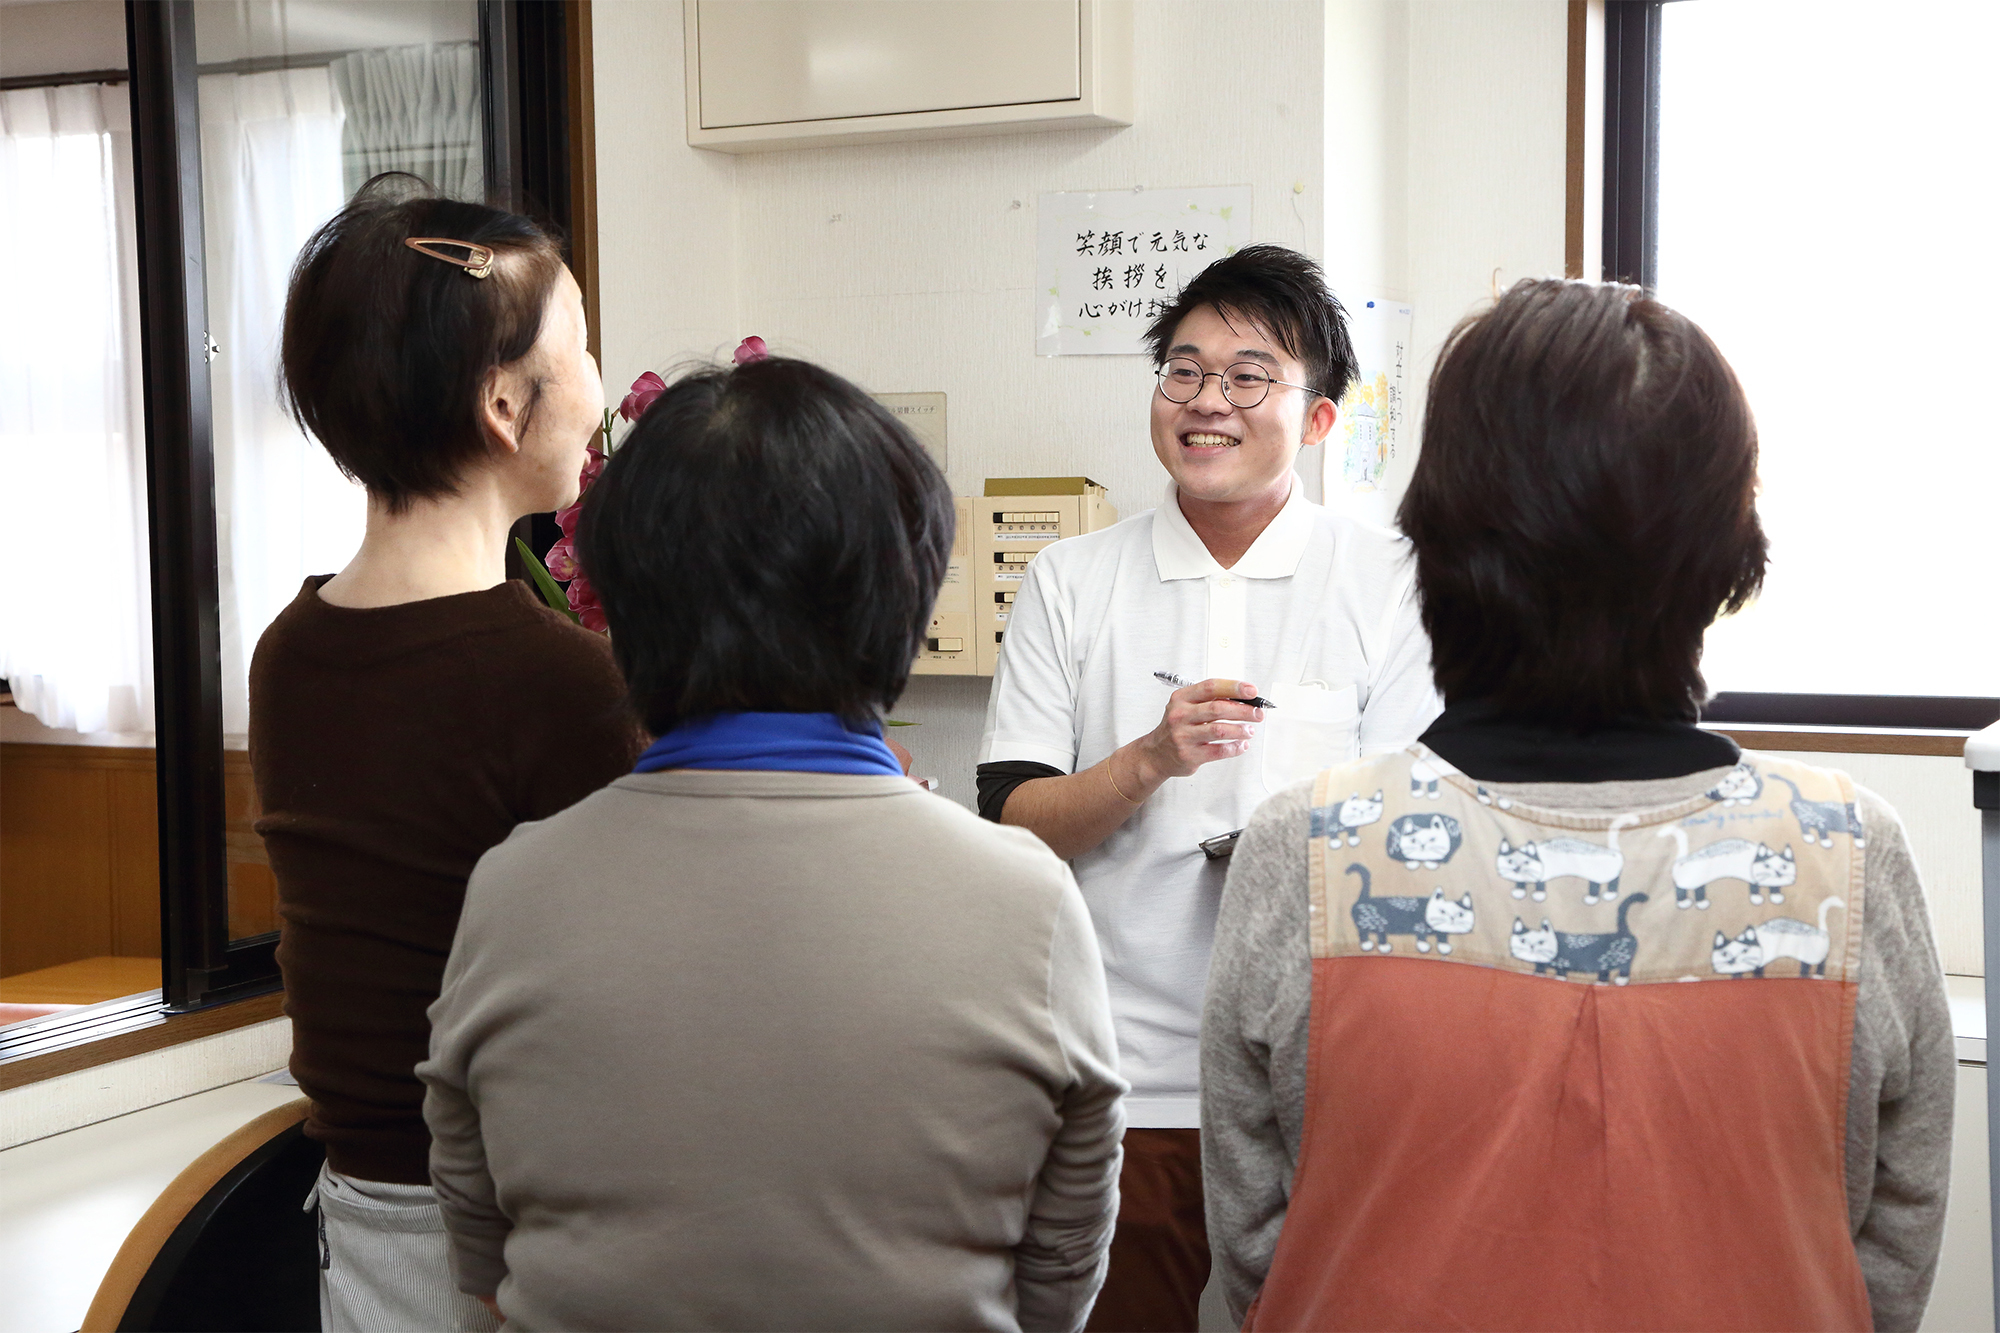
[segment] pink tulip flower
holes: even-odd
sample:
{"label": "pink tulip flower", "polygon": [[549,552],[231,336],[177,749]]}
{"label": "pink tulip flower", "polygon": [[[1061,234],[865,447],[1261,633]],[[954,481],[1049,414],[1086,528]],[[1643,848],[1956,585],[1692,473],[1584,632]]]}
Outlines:
{"label": "pink tulip flower", "polygon": [[582,626],[586,629],[601,633],[608,632],[608,621],[589,581],[579,573],[567,586],[567,596],[570,607],[578,616]]}
{"label": "pink tulip flower", "polygon": [[641,374],[632,384],[631,389],[620,405],[619,413],[622,418],[629,422],[638,420],[648,406],[666,390],[666,384],[658,374],[648,371]]}
{"label": "pink tulip flower", "polygon": [[568,581],[580,577],[580,566],[577,561],[571,537],[565,536],[550,547],[545,557],[545,566],[552,577],[560,581]]}

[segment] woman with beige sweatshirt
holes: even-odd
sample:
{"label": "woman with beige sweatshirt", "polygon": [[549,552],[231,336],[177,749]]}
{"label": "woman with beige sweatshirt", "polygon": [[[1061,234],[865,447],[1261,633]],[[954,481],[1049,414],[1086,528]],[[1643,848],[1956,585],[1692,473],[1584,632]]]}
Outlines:
{"label": "woman with beige sweatshirt", "polygon": [[993,825],[909,782],[883,742],[880,716],[904,687],[952,545],[953,507],[942,476],[901,425],[852,384],[802,361],[762,359],[681,379],[650,407],[588,496],[578,542],[636,704],[657,739],[631,774],[551,819],[521,827],[475,870],[433,1021],[426,1115],[434,1137],[431,1165],[463,1291],[496,1301],[510,1328],[1081,1329],[1100,1283],[1116,1207],[1123,1097],[1102,967],[1084,903],[1065,865],[1027,831]]}

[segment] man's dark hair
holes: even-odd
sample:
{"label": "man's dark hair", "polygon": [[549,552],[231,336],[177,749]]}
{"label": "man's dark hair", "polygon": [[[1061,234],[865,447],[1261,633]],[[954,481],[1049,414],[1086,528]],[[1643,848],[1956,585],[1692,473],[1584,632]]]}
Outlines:
{"label": "man's dark hair", "polygon": [[1517,282],[1491,310],[1463,321],[1447,339],[1431,381],[1420,456],[1398,520],[1415,547],[1417,578],[1436,680],[1447,701],[1489,700],[1516,717],[1580,729],[1621,719],[1694,719],[1708,695],[1699,668],[1705,630],[1722,613],[1741,609],[1762,587],[1768,548],[1754,505],[1758,450],[1753,415],[1732,369],[1700,327],[1635,288],[1544,279]]}
{"label": "man's dark hair", "polygon": [[[557,242],[534,222],[503,210],[439,196],[417,177],[387,172],[370,181],[305,243],[292,271],[282,334],[282,394],[293,416],[321,442],[341,470],[396,512],[414,500],[453,494],[463,469],[488,449],[478,414],[488,371],[518,361],[534,346],[563,263]],[[404,239],[429,236],[479,244],[497,253],[490,276],[476,280],[459,266],[409,249]]]}
{"label": "man's dark hair", "polygon": [[1281,246],[1258,243],[1213,262],[1184,287],[1174,301],[1156,317],[1144,335],[1156,368],[1164,364],[1181,321],[1200,306],[1212,307],[1226,319],[1243,319],[1260,327],[1281,347],[1305,366],[1305,384],[1338,404],[1359,371],[1343,307],[1327,286],[1320,266],[1311,258]]}
{"label": "man's dark hair", "polygon": [[635,707],[656,736],[687,720],[722,711],[832,712],[863,725],[901,696],[929,621],[954,540],[955,514],[949,486],[930,456],[895,417],[854,384],[808,362],[772,357],[731,369],[705,369],[679,379],[651,404],[586,496],[577,537],[580,563],[602,602]]}

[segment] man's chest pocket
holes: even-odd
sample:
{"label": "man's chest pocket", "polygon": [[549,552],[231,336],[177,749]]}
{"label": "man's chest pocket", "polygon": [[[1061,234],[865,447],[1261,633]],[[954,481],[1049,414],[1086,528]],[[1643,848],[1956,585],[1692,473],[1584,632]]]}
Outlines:
{"label": "man's chest pocket", "polygon": [[1315,683],[1267,686],[1262,691],[1276,707],[1267,711],[1259,730],[1262,752],[1262,777],[1267,790],[1274,793],[1330,767],[1358,757],[1358,723],[1357,688],[1352,685],[1334,689]]}

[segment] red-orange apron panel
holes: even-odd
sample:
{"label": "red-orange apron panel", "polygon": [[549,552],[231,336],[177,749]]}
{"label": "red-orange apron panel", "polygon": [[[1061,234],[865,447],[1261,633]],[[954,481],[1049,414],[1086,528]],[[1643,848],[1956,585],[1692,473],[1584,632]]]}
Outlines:
{"label": "red-orange apron panel", "polygon": [[1246,1327],[1261,1329],[1864,1329],[1872,1326],[1869,1300],[1847,1230],[1842,1161],[1854,983],[1810,978],[1619,987],[1584,985],[1435,958],[1344,956],[1315,958],[1306,1121],[1299,1168],[1274,1264]]}

